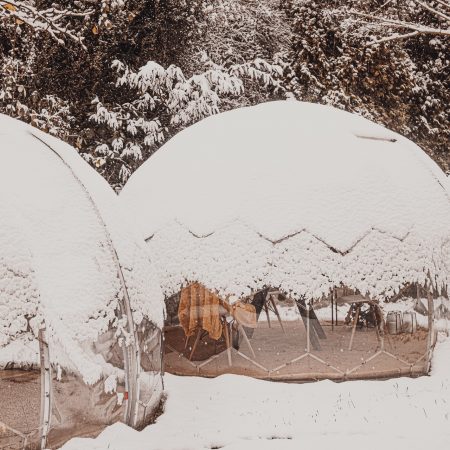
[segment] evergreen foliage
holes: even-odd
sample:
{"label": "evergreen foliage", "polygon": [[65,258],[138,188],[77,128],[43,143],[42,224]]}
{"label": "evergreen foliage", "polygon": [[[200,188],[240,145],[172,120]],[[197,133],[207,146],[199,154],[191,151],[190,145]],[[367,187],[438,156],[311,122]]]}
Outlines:
{"label": "evergreen foliage", "polygon": [[303,100],[329,104],[363,115],[403,134],[420,144],[447,172],[450,168],[448,119],[450,110],[449,9],[447,0],[171,0],[34,0],[0,0],[0,112],[18,117],[71,143],[114,186],[121,186],[133,171],[167,139],[182,128],[218,111],[275,99],[293,97]]}

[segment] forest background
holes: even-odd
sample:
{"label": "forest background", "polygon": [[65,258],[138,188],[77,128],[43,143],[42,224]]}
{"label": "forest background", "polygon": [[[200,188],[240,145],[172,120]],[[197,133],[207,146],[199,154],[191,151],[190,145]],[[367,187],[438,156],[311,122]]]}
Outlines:
{"label": "forest background", "polygon": [[118,190],[135,170],[170,137],[184,127],[217,112],[271,100],[291,98],[330,105],[360,114],[408,137],[420,145],[446,172],[450,173],[450,67],[450,3],[446,0],[118,0],[18,1],[0,0],[0,112],[19,118],[74,145],[83,157]]}

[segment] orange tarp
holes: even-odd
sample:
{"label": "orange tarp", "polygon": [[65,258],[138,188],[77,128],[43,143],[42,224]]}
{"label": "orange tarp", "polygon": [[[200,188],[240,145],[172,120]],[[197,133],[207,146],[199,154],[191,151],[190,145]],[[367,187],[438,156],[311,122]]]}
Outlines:
{"label": "orange tarp", "polygon": [[220,320],[219,310],[220,306],[220,301],[219,297],[198,283],[194,283],[181,290],[181,295],[178,313],[179,319],[186,336],[191,336],[197,330],[201,328],[208,332],[211,338],[216,340],[220,338],[222,334],[222,324]]}
{"label": "orange tarp", "polygon": [[200,328],[208,332],[211,338],[216,340],[220,338],[222,334],[222,324],[220,315],[226,312],[242,325],[247,327],[256,328],[256,312],[254,306],[242,302],[238,302],[230,305],[225,301],[221,300],[218,296],[207,289],[199,283],[193,283],[183,289],[182,288],[178,313],[179,320],[186,336],[190,336]]}

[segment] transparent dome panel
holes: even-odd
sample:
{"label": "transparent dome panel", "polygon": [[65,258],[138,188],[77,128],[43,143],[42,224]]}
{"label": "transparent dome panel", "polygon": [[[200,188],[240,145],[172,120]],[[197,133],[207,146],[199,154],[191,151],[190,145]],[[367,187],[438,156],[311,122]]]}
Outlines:
{"label": "transparent dome panel", "polygon": [[167,299],[168,315],[165,328],[165,370],[174,374],[212,377],[226,373],[245,375],[265,379],[285,381],[296,381],[326,379],[346,379],[377,378],[404,375],[419,375],[426,372],[428,331],[418,326],[414,313],[399,313],[401,320],[397,334],[393,331],[390,321],[392,314],[387,315],[379,303],[347,288],[335,288],[330,294],[315,302],[303,297],[295,299],[275,289],[265,288],[246,298],[227,297],[222,298],[199,283],[192,283],[181,290],[179,294]]}

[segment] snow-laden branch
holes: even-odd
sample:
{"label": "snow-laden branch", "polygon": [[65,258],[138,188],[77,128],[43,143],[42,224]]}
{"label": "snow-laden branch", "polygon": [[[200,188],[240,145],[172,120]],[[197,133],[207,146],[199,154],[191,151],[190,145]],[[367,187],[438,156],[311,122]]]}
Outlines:
{"label": "snow-laden branch", "polygon": [[132,171],[155,146],[164,143],[168,130],[181,128],[219,112],[222,101],[226,98],[237,98],[244,94],[245,82],[256,83],[263,89],[271,90],[280,89],[279,80],[282,74],[282,69],[278,64],[268,62],[260,58],[227,67],[213,62],[206,53],[202,52],[200,56],[204,69],[189,76],[185,75],[180,67],[171,65],[166,68],[154,61],[149,61],[137,70],[132,69],[117,59],[112,64],[112,68],[117,72],[116,89],[124,87],[130,92],[128,101],[120,104],[108,102],[104,104],[96,97],[92,102],[95,106],[95,112],[90,116],[90,120],[108,131],[110,136],[107,140],[95,141],[94,155],[86,154],[85,158],[101,171],[112,165],[118,167],[118,179],[124,184]]}
{"label": "snow-laden branch", "polygon": [[[431,35],[447,37],[450,36],[450,3],[446,0],[413,0],[407,5],[397,3],[395,7],[392,0],[387,0],[379,7],[374,10],[365,11],[353,9],[349,10],[337,9],[335,14],[345,17],[347,23],[355,25],[360,32],[376,31],[378,39],[373,38],[366,45],[372,45],[399,40],[402,40],[421,35]],[[413,18],[417,15],[413,13],[414,5],[417,5],[417,9],[425,11],[435,19],[430,21],[421,18],[417,20]],[[395,12],[400,12],[407,13],[410,18],[409,20],[403,20]]]}
{"label": "snow-laden branch", "polygon": [[402,40],[417,36],[420,34],[418,31],[402,34],[396,34],[370,42],[369,46],[370,45],[380,44],[383,43],[398,40]]}
{"label": "snow-laden branch", "polygon": [[[449,16],[442,12],[430,6],[422,1],[418,0],[412,0],[417,4],[418,4],[423,8],[427,10],[433,14],[441,18],[442,18],[448,22],[450,22],[450,16]],[[446,5],[447,7],[449,6],[447,5]]]}
{"label": "snow-laden branch", "polygon": [[423,25],[405,21],[376,16],[377,15],[368,14],[355,11],[352,11],[351,14],[371,20],[376,22],[380,25],[393,26],[393,27],[406,28],[411,29],[420,33],[427,33],[446,34],[450,34],[450,28],[445,29],[426,26]]}
{"label": "snow-laden branch", "polygon": [[82,42],[83,39],[72,26],[71,27],[69,22],[71,18],[84,18],[93,14],[94,10],[90,9],[83,11],[76,11],[68,9],[60,9],[53,7],[45,9],[37,9],[34,5],[27,1],[11,0],[0,0],[0,20],[5,20],[13,18],[18,25],[23,23],[35,29],[47,32],[59,44],[64,45],[65,39],[70,39],[80,44],[85,48]]}
{"label": "snow-laden branch", "polygon": [[445,8],[450,11],[450,2],[446,2],[443,0],[434,0],[435,2],[439,4]]}
{"label": "snow-laden branch", "polygon": [[[409,30],[409,32],[401,33],[394,33],[374,41],[372,41],[367,45],[372,45],[385,42],[410,38],[421,34],[428,35],[450,36],[450,27],[442,28],[432,27],[418,23],[414,23],[372,14],[352,10],[349,14],[363,20],[362,24],[371,27],[382,27],[388,29],[396,28],[399,29]],[[440,17],[444,16],[445,20],[450,23],[450,19],[445,14],[441,14]],[[422,5],[422,2],[415,0],[418,4]],[[361,24],[361,20],[355,22]]]}

